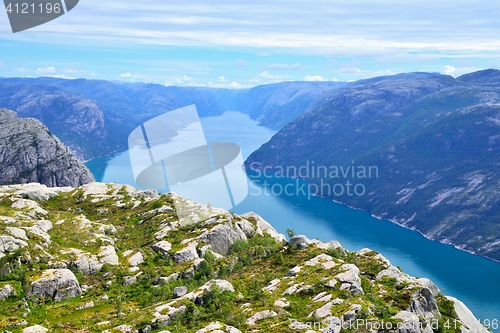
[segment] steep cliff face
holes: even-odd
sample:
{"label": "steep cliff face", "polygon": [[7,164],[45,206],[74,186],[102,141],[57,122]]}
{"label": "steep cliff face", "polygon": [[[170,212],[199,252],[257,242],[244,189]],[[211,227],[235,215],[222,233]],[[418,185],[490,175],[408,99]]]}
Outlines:
{"label": "steep cliff face", "polygon": [[75,187],[94,181],[93,177],[89,170],[73,155],[69,149],[62,144],[58,138],[51,134],[47,127],[37,120],[28,118],[19,118],[15,112],[0,108],[0,184],[11,184],[37,182],[51,187],[56,186],[68,186]]}
{"label": "steep cliff face", "polygon": [[[310,106],[312,110],[286,126],[249,158],[246,165],[280,167],[313,165],[349,172],[315,176],[304,176],[311,184],[328,184],[318,194],[371,212],[376,215],[419,231],[429,238],[452,244],[467,251],[500,260],[499,201],[498,185],[500,178],[498,173],[500,141],[500,84],[498,78],[500,71],[488,70],[475,73],[456,79],[445,75],[418,74],[379,78],[356,83],[339,90],[325,93]],[[353,185],[359,184],[358,195],[344,187],[348,181]],[[378,172],[371,174],[358,173],[361,168],[375,167]]]}

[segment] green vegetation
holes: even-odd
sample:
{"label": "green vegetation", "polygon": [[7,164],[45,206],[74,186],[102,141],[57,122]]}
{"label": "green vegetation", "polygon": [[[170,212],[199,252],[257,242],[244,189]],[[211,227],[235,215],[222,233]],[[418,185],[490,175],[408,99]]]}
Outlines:
{"label": "green vegetation", "polygon": [[[48,328],[50,332],[99,332],[122,325],[129,325],[139,330],[152,326],[151,333],[164,329],[180,333],[195,332],[215,321],[235,327],[244,332],[255,330],[261,332],[294,332],[289,323],[291,319],[305,323],[323,320],[314,316],[314,312],[335,299],[329,314],[341,318],[348,312],[356,309],[355,318],[373,322],[381,321],[398,323],[392,316],[409,307],[413,295],[421,286],[414,283],[400,283],[390,278],[376,279],[377,275],[388,266],[374,251],[355,253],[349,252],[340,247],[327,249],[311,245],[305,250],[294,249],[265,233],[250,232],[247,240],[232,241],[227,255],[221,256],[209,250],[199,260],[180,263],[174,261],[173,252],[185,249],[190,242],[196,240],[198,249],[208,244],[207,232],[219,224],[234,226],[245,221],[235,214],[217,215],[218,222],[203,221],[186,225],[178,224],[170,195],[164,195],[149,201],[134,196],[127,187],[108,186],[106,194],[88,195],[82,187],[38,203],[48,213],[43,217],[52,222],[53,227],[49,232],[51,242],[47,245],[42,237],[28,232],[29,246],[9,253],[0,259],[0,288],[11,284],[15,291],[6,299],[1,302],[0,329],[19,333],[27,324],[15,326],[25,320],[30,325],[38,324]],[[59,302],[31,295],[31,283],[41,277],[43,270],[62,266],[72,270],[84,291],[82,295]],[[111,245],[115,248],[119,259],[119,265],[104,264],[100,270],[88,275],[77,269],[75,262],[79,257],[73,248],[97,258],[101,247]],[[362,293],[354,293],[344,286],[345,282],[337,281],[333,286],[326,283],[346,271],[343,264],[354,264],[359,268]],[[443,321],[457,316],[452,304],[440,295],[438,302]],[[150,247],[158,241],[157,232],[169,228],[163,239],[172,245],[169,253],[156,252]],[[0,199],[1,215],[13,216],[17,213],[11,206],[13,200],[5,196]],[[265,310],[273,311],[274,316],[251,323],[247,322],[252,315]],[[145,260],[132,270],[128,261],[131,255],[140,252]],[[193,297],[174,298],[174,288],[184,286]],[[27,215],[11,226],[22,228],[36,222]],[[213,280],[224,280],[231,284],[235,291],[228,291],[214,284]],[[168,320],[152,324],[156,317],[167,316],[173,308],[175,313],[168,316]],[[8,225],[0,224],[0,233],[5,233]],[[256,228],[255,221],[250,217],[249,224]],[[134,282],[124,283],[130,277],[136,277]],[[29,214],[30,210],[25,208],[22,213]],[[208,285],[213,287],[201,292]]]}

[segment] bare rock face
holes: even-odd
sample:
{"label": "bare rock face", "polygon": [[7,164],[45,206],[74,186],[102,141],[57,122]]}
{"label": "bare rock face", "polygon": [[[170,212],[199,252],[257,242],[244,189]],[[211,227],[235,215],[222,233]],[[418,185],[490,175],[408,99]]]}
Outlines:
{"label": "bare rock face", "polygon": [[44,271],[41,277],[31,283],[31,294],[42,297],[48,297],[52,298],[56,301],[60,301],[72,298],[81,295],[82,291],[78,282],[74,274],[68,269],[51,269]]}
{"label": "bare rock face", "polygon": [[18,118],[15,112],[0,108],[0,184],[39,183],[52,187],[62,187],[66,186],[77,187],[94,181],[94,177],[84,164],[76,158],[66,146],[56,137],[38,120],[29,118]]}

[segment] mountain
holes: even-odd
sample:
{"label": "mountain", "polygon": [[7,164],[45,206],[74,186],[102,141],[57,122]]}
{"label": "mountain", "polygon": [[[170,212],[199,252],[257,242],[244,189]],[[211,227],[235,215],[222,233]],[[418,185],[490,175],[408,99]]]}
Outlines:
{"label": "mountain", "polygon": [[240,99],[241,106],[237,110],[248,114],[252,119],[260,121],[260,125],[275,129],[280,129],[288,123],[303,114],[311,103],[320,95],[326,91],[330,91],[335,90],[343,86],[345,82],[285,82],[258,86],[248,90],[244,97]]}
{"label": "mountain", "polygon": [[15,112],[0,108],[0,184],[12,184],[38,182],[51,187],[58,186],[67,186],[76,187],[94,181],[92,174],[71,152],[68,148],[63,145],[39,120],[19,118]]}
{"label": "mountain", "polygon": [[[288,241],[256,213],[239,215],[194,202],[171,194],[160,195],[153,190],[139,191],[127,185],[92,183],[76,188],[51,188],[33,183],[22,185],[0,186],[0,219],[4,221],[0,226],[0,329],[11,332],[175,332],[184,333],[231,332],[336,332],[341,331],[407,333],[488,333],[461,301],[443,294],[430,279],[411,277],[393,265],[382,255],[369,249],[349,253],[336,240],[326,243],[295,235]],[[179,223],[173,201],[182,203],[192,219],[187,223]]]}
{"label": "mountain", "polygon": [[127,148],[128,136],[132,130],[145,121],[172,110],[192,104],[196,105],[200,116],[221,115],[224,111],[209,92],[204,92],[188,87],[168,87],[156,84],[110,82],[102,80],[88,80],[82,79],[70,80],[51,78],[8,78],[0,80],[0,107],[4,107],[17,111],[20,116],[37,118],[41,121],[67,145],[68,145],[81,160],[85,160],[110,154],[115,151]]}
{"label": "mountain", "polygon": [[310,174],[290,175],[305,179],[312,184],[313,193],[368,211],[377,216],[418,231],[429,238],[454,245],[461,249],[500,261],[500,230],[498,226],[500,215],[499,183],[500,147],[500,71],[487,70],[466,75],[455,79],[449,76],[433,74],[405,75],[380,78],[349,85],[340,90],[325,93],[310,105],[315,109],[288,124],[268,142],[246,160],[247,168],[262,169],[268,166],[277,171],[302,167]]}

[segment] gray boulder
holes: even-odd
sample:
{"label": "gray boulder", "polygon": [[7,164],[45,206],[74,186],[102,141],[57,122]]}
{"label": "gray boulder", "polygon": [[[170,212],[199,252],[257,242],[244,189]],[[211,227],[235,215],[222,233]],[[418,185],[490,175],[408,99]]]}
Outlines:
{"label": "gray boulder", "polygon": [[247,241],[247,238],[243,230],[237,225],[233,226],[230,222],[224,224],[220,224],[211,229],[207,237],[207,242],[211,245],[214,252],[224,255],[228,255],[230,246],[236,241],[239,240]]}
{"label": "gray boulder", "polygon": [[185,248],[181,250],[174,253],[173,256],[173,260],[177,263],[182,263],[194,260],[198,258],[198,254],[196,249],[197,243],[198,242],[192,242]]}
{"label": "gray boulder", "polygon": [[48,297],[52,298],[56,301],[60,301],[72,298],[82,294],[82,291],[78,282],[73,272],[68,269],[50,269],[44,271],[41,277],[31,283],[31,294],[41,297]]}
{"label": "gray boulder", "polygon": [[169,256],[169,252],[172,248],[172,244],[167,241],[159,241],[151,246],[151,247],[154,251],[162,254],[166,257],[168,258]]}
{"label": "gray boulder", "polygon": [[412,295],[412,299],[410,307],[406,310],[420,317],[429,319],[440,315],[437,303],[433,295],[432,291],[428,288],[425,287],[418,290]]}
{"label": "gray boulder", "polygon": [[306,236],[302,235],[298,235],[293,237],[292,237],[289,242],[289,246],[291,246],[295,248],[303,249],[307,248],[308,245],[312,243],[311,242]]}
{"label": "gray boulder", "polygon": [[1,288],[0,289],[0,300],[4,300],[10,296],[14,291],[14,288],[9,283]]}
{"label": "gray boulder", "polygon": [[87,254],[80,254],[76,260],[73,263],[77,271],[78,271],[85,275],[94,275],[102,269],[103,264],[99,261],[97,257]]}
{"label": "gray boulder", "polygon": [[24,248],[28,246],[28,243],[22,240],[9,236],[2,235],[1,237],[0,235],[0,253],[8,253],[13,252],[21,248]]}
{"label": "gray boulder", "polygon": [[282,234],[278,233],[272,225],[265,220],[259,215],[253,212],[247,212],[249,213],[242,214],[241,217],[247,220],[251,218],[255,220],[257,225],[257,231],[261,231],[266,233],[277,241],[280,242],[284,242],[286,241],[286,237]]}
{"label": "gray boulder", "polygon": [[188,290],[186,286],[182,286],[178,287],[175,287],[173,291],[173,294],[174,298],[178,298],[183,296],[187,294]]}
{"label": "gray boulder", "polygon": [[360,271],[358,267],[352,264],[342,264],[342,269],[346,270],[346,271],[335,276],[335,279],[342,283],[340,287],[341,290],[348,289],[353,295],[363,294],[364,292],[361,286],[361,280],[359,276]]}
{"label": "gray boulder", "polygon": [[48,332],[48,329],[42,326],[38,325],[34,325],[23,329],[22,333],[43,333]]}

